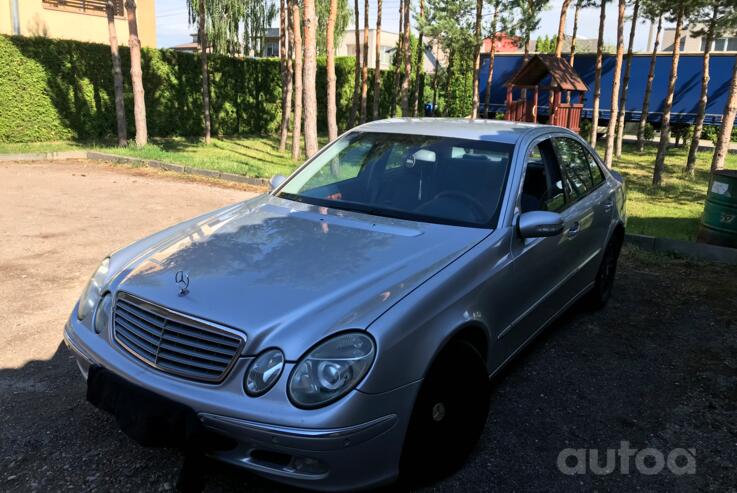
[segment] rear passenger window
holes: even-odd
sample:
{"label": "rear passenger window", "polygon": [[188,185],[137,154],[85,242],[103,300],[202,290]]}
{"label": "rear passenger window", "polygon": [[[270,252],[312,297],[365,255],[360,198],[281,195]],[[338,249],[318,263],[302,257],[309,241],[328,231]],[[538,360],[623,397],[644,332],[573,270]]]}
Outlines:
{"label": "rear passenger window", "polygon": [[594,187],[589,159],[587,152],[580,143],[570,138],[561,137],[554,140],[558,160],[563,170],[565,177],[567,191],[573,201],[584,196]]}
{"label": "rear passenger window", "polygon": [[593,185],[596,186],[600,184],[600,183],[604,181],[604,176],[598,164],[595,159],[591,154],[591,153],[585,150],[589,163],[593,182]]}

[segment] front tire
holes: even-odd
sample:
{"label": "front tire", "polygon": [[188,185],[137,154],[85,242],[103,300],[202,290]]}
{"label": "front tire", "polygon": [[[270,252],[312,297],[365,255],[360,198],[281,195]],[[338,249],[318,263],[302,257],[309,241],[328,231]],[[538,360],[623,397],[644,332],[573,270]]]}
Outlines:
{"label": "front tire", "polygon": [[430,482],[443,477],[459,468],[474,448],[484,427],[488,413],[489,399],[489,382],[486,366],[482,358],[472,345],[465,341],[453,341],[442,351],[427,374],[416,400],[406,437],[400,465],[402,479],[412,484]]}
{"label": "front tire", "polygon": [[623,241],[620,235],[615,235],[610,241],[605,251],[598,271],[596,276],[594,285],[588,295],[588,303],[591,308],[595,310],[603,308],[606,304],[611,296],[616,275],[617,264]]}

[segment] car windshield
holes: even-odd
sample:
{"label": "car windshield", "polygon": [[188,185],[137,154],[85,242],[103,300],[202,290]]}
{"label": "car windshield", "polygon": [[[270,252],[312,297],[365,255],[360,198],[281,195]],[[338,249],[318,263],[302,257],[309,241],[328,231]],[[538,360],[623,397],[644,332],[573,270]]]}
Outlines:
{"label": "car windshield", "polygon": [[493,227],[496,223],[513,148],[512,144],[432,136],[368,132],[353,132],[339,139],[287,181],[277,194],[280,197],[316,205],[412,220],[477,227]]}

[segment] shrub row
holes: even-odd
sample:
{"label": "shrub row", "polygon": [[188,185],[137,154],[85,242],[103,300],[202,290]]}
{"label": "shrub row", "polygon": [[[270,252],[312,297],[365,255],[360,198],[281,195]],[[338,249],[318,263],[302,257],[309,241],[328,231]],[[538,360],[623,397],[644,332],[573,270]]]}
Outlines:
{"label": "shrub row", "polygon": [[[99,140],[111,138],[115,133],[114,99],[109,46],[65,40],[0,36],[0,142],[28,142],[72,139],[79,140]],[[233,135],[251,133],[264,134],[276,132],[280,123],[282,86],[278,59],[239,59],[223,56],[210,56],[211,99],[213,132],[219,135]],[[153,136],[199,136],[202,132],[201,74],[198,56],[169,50],[143,49],[143,73],[149,134]],[[344,129],[350,109],[353,86],[354,58],[347,57],[336,59],[337,95],[339,126]],[[121,46],[121,56],[124,69],[125,97],[130,135],[134,135],[132,93],[127,68],[129,64],[129,50]],[[318,126],[325,129],[325,64],[323,59],[318,61]],[[387,113],[389,104],[382,104],[382,114]]]}

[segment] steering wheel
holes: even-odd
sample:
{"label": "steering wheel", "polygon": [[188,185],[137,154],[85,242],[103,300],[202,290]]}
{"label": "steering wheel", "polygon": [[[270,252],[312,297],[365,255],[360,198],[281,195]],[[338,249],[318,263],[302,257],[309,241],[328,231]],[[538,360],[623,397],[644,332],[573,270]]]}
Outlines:
{"label": "steering wheel", "polygon": [[420,212],[435,201],[444,198],[454,199],[458,202],[463,202],[467,205],[469,205],[474,214],[479,221],[483,221],[487,219],[487,214],[484,206],[476,198],[465,192],[454,190],[448,190],[439,193],[433,197],[433,199],[427,202],[418,208]]}

